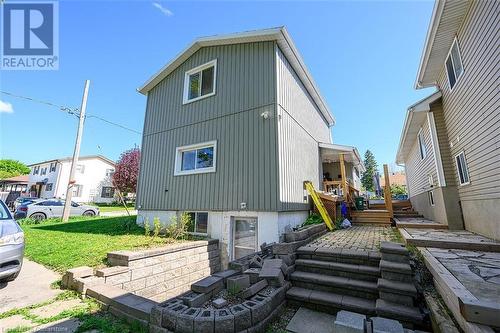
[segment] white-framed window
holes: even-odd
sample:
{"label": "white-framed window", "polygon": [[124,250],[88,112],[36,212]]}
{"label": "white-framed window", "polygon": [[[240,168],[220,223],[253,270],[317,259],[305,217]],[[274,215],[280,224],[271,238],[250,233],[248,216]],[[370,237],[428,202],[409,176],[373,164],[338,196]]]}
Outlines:
{"label": "white-framed window", "polygon": [[422,128],[418,133],[418,138],[419,150],[421,159],[425,159],[425,158],[427,154],[424,137]]}
{"label": "white-framed window", "polygon": [[469,173],[467,164],[464,152],[463,151],[458,154],[455,157],[456,166],[460,185],[466,185],[470,183]]}
{"label": "white-framed window", "polygon": [[216,141],[211,141],[202,143],[186,146],[176,148],[175,168],[174,175],[185,175],[201,173],[216,172]]}
{"label": "white-framed window", "polygon": [[216,87],[217,58],[213,60],[188,71],[185,74],[183,101],[184,104],[189,103],[204,98],[215,95]]}
{"label": "white-framed window", "polygon": [[79,164],[77,164],[76,168],[75,168],[77,172],[81,173],[82,174],[83,174],[85,169],[85,165]]}
{"label": "white-framed window", "polygon": [[207,234],[208,230],[208,212],[186,212],[189,214],[191,222],[188,226],[188,232],[198,234]]}
{"label": "white-framed window", "polygon": [[57,164],[55,161],[54,163],[50,163],[49,172],[53,172],[56,171],[56,164]]}
{"label": "white-framed window", "polygon": [[433,191],[429,191],[428,193],[429,197],[429,202],[431,206],[435,206],[434,195],[433,196]]}
{"label": "white-framed window", "polygon": [[53,187],[53,183],[47,183],[45,186],[45,191],[52,191]]}
{"label": "white-framed window", "polygon": [[114,191],[115,191],[114,187],[108,186],[103,186],[101,192],[101,198],[113,198],[114,196]]}
{"label": "white-framed window", "polygon": [[72,186],[73,190],[72,196],[75,197],[81,197],[82,195],[83,185],[76,184]]}
{"label": "white-framed window", "polygon": [[114,174],[115,170],[113,169],[106,169],[105,177],[106,175],[106,177],[110,177]]}
{"label": "white-framed window", "polygon": [[47,171],[47,167],[45,167],[41,169],[41,173],[39,174],[43,175],[46,175]]}
{"label": "white-framed window", "polygon": [[457,39],[455,38],[449,52],[445,63],[446,67],[447,74],[450,87],[450,90],[452,90],[456,83],[462,75],[464,71],[462,63],[460,51]]}

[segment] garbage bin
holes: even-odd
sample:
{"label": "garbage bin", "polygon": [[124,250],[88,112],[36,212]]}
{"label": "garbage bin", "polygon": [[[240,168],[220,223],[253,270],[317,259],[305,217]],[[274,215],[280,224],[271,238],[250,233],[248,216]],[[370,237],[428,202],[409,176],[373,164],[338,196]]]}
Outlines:
{"label": "garbage bin", "polygon": [[355,206],[357,210],[364,210],[364,198],[362,197],[356,197],[355,200]]}

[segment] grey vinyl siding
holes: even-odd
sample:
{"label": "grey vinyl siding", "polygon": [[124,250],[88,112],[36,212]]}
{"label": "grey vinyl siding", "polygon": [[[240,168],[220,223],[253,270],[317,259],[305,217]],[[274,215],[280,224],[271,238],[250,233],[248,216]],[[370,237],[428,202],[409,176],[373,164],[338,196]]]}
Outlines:
{"label": "grey vinyl siding", "polygon": [[[277,155],[277,139],[274,41],[201,48],[193,55],[149,92],[148,96],[143,138],[143,144],[137,203],[144,210],[240,210],[240,202],[246,202],[248,211],[276,211],[278,203]],[[174,176],[175,147],[217,140],[216,173]],[[187,104],[182,104],[185,71],[217,58],[216,95]],[[270,118],[266,120],[260,115],[265,111],[269,112]]]}
{"label": "grey vinyl siding", "polygon": [[[460,48],[464,72],[450,92],[446,71],[443,63],[443,69],[438,82],[443,94],[443,109],[444,119],[447,128],[451,155],[453,159],[461,150],[465,152],[470,178],[470,185],[458,186],[460,201],[466,201],[500,199],[500,96],[499,92],[500,62],[500,55],[498,51],[498,42],[500,38],[500,1],[473,1],[471,7],[457,36]],[[453,160],[455,183],[459,184],[455,163]]]}
{"label": "grey vinyl siding", "polygon": [[304,200],[303,181],[308,180],[312,181],[315,187],[319,189],[320,171],[320,166],[318,142],[330,142],[330,128],[293,69],[279,48],[276,48],[276,57],[278,121],[279,189],[279,211],[304,210],[310,209],[309,203]]}
{"label": "grey vinyl siding", "polygon": [[435,185],[437,185],[437,175],[433,149],[430,133],[430,129],[429,124],[426,118],[422,125],[422,129],[426,150],[426,156],[423,160],[420,154],[418,136],[408,155],[406,163],[405,162],[406,167],[407,183],[410,190],[410,197],[416,196],[431,189],[429,182],[429,174],[431,174]]}

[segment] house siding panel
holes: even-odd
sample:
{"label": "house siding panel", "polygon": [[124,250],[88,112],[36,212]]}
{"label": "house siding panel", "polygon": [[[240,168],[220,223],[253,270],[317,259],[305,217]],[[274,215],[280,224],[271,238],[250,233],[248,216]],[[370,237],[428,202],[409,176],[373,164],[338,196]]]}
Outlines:
{"label": "house siding panel", "polygon": [[315,187],[319,189],[320,173],[320,160],[318,142],[330,142],[331,138],[329,126],[284,55],[280,49],[276,47],[276,58],[278,118],[279,194],[279,210],[285,211],[298,210],[309,210],[310,204],[304,198],[303,182],[307,180],[312,181]]}
{"label": "house siding panel", "polygon": [[[247,202],[247,210],[262,211],[272,211],[277,209],[277,173],[273,172],[277,164],[277,133],[275,98],[274,42],[254,43],[209,47],[200,49],[149,92],[143,138],[143,144],[137,204],[143,210],[240,210],[240,202]],[[176,147],[217,139],[216,172],[194,175],[174,176],[175,151]],[[188,104],[182,104],[185,71],[217,58],[216,95]],[[260,115],[264,112],[269,112],[270,118],[266,120]]]}
{"label": "house siding panel", "polygon": [[[500,75],[500,55],[498,51],[498,40],[500,40],[500,1],[473,1],[457,37],[460,48],[464,72],[451,91],[444,66],[437,82],[443,94],[443,113],[448,133],[451,157],[464,150],[469,170],[470,184],[458,187],[459,196],[462,203],[466,227],[470,230],[498,239],[500,238],[500,228],[498,224],[498,212],[497,208],[500,203],[500,95],[498,91],[498,79]],[[454,177],[457,184],[459,183],[455,164],[453,160]]]}
{"label": "house siding panel", "polygon": [[434,184],[437,184],[437,175],[433,149],[431,140],[429,122],[428,124],[427,117],[422,126],[422,133],[423,133],[426,150],[426,158],[421,159],[418,139],[416,140],[409,153],[405,164],[406,166],[407,181],[411,197],[416,196],[429,190],[430,189],[429,178],[429,173],[433,178]]}

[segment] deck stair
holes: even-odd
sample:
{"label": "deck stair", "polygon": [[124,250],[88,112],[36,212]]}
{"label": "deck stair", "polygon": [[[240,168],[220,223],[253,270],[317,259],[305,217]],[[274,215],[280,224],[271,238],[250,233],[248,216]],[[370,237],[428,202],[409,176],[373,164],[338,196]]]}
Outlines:
{"label": "deck stair", "polygon": [[340,310],[348,310],[369,315],[376,315],[376,301],[379,296],[377,282],[380,277],[379,265],[380,257],[379,252],[365,252],[341,249],[301,247],[297,251],[298,258],[295,263],[295,272],[291,274],[292,288],[286,293],[289,300],[318,310],[334,314]]}
{"label": "deck stair", "polygon": [[391,224],[391,217],[389,211],[384,209],[368,209],[370,210],[356,211],[352,210],[351,213],[352,222],[360,224],[376,224],[378,225],[383,224],[387,224],[387,225]]}

